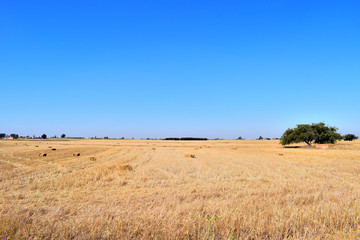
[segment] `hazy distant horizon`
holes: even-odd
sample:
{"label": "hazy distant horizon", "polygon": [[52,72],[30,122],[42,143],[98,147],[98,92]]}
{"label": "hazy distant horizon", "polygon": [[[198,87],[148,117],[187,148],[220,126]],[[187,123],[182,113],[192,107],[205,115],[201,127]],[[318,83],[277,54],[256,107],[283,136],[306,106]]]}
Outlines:
{"label": "hazy distant horizon", "polygon": [[[117,131],[111,132],[111,130],[107,130],[102,132],[92,132],[93,134],[86,133],[82,134],[81,131],[77,132],[65,131],[56,131],[52,130],[40,132],[42,131],[38,131],[35,133],[26,133],[26,131],[17,131],[16,128],[9,128],[13,131],[6,131],[2,128],[0,129],[0,133],[4,133],[8,134],[15,133],[20,135],[18,136],[28,136],[32,137],[34,134],[37,138],[43,134],[46,134],[48,138],[56,135],[59,139],[63,132],[68,137],[83,137],[87,138],[96,137],[101,138],[105,137],[114,138],[119,138],[123,137],[129,139],[133,138],[138,139],[155,138],[184,137],[202,137],[210,139],[220,138],[221,139],[235,139],[239,137],[242,137],[249,140],[256,139],[260,136],[267,138],[280,138],[283,133],[287,128],[286,128],[278,132],[271,133],[271,129],[259,128],[256,130],[254,130],[252,134],[241,134],[231,133],[231,131],[224,131],[218,130],[218,134],[211,134],[204,132],[204,133],[193,131],[170,131],[166,133],[156,135],[152,134],[150,130],[142,132],[132,133],[129,131],[123,131],[121,135],[121,133],[116,134]],[[342,135],[346,134],[351,133],[355,134],[359,136],[360,131],[351,131],[351,129],[343,128],[344,129],[339,128],[338,132]],[[327,125],[338,127],[340,127],[336,125],[328,124]],[[293,128],[297,125],[293,125],[288,127],[289,128]],[[247,132],[251,131],[248,128]],[[158,132],[162,132],[160,129]],[[148,135],[145,133],[148,132]]]}

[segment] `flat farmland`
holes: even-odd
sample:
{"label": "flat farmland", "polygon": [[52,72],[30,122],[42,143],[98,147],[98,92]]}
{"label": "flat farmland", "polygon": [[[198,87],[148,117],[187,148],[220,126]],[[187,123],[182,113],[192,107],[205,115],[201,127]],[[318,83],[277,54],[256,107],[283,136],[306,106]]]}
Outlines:
{"label": "flat farmland", "polygon": [[282,239],[360,239],[360,141],[346,142],[341,141],[333,147],[326,149],[294,148],[283,148],[277,140],[211,141],[110,140],[0,140],[0,239]]}

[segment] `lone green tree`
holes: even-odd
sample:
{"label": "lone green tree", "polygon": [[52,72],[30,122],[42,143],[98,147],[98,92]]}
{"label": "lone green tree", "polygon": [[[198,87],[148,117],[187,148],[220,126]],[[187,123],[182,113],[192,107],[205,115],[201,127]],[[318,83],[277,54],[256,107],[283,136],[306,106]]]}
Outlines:
{"label": "lone green tree", "polygon": [[294,143],[306,142],[310,147],[312,143],[316,143],[321,144],[326,143],[330,143],[334,144],[338,140],[342,139],[342,136],[336,131],[339,130],[335,127],[327,126],[322,122],[318,123],[308,124],[300,124],[295,128],[291,129],[287,129],[282,136],[280,142],[282,145],[286,145]]}
{"label": "lone green tree", "polygon": [[62,134],[61,137],[61,138],[65,138],[66,136],[66,134]]}
{"label": "lone green tree", "polygon": [[42,134],[41,138],[44,139],[48,138],[47,137],[47,135],[46,134]]}
{"label": "lone green tree", "polygon": [[352,141],[359,138],[357,137],[359,136],[357,136],[353,134],[347,134],[343,136],[344,141]]}

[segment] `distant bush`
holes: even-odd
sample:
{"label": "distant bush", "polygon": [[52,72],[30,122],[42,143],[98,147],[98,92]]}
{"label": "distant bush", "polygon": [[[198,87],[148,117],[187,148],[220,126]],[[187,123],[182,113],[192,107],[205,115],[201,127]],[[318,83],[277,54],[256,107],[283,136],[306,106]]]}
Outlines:
{"label": "distant bush", "polygon": [[63,134],[62,133],[61,138],[65,138],[66,136],[67,135]]}
{"label": "distant bush", "polygon": [[16,139],[20,136],[17,134],[10,134],[10,136],[14,139]]}
{"label": "distant bush", "polygon": [[344,141],[352,141],[359,138],[357,137],[359,136],[357,136],[353,134],[347,134],[343,136]]}
{"label": "distant bush", "polygon": [[47,135],[46,134],[42,134],[41,138],[44,139],[48,138],[47,137]]}

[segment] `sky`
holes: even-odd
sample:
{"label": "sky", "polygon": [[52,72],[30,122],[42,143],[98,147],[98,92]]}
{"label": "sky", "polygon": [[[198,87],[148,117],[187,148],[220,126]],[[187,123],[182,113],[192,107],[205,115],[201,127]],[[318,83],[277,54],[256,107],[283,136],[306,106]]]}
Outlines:
{"label": "sky", "polygon": [[241,136],[248,139],[262,137],[280,137],[285,130],[302,123],[313,123],[322,121],[329,125],[338,127],[341,134],[352,133],[360,135],[360,109],[359,105],[360,73],[360,1],[307,0],[265,1],[256,0],[240,1],[189,1],[185,0],[127,1],[79,1],[75,0],[49,1],[15,1],[0,1],[0,69],[1,109],[0,132],[31,136],[45,133],[49,136],[65,134],[69,136],[125,137],[129,138],[198,137],[233,139]]}

